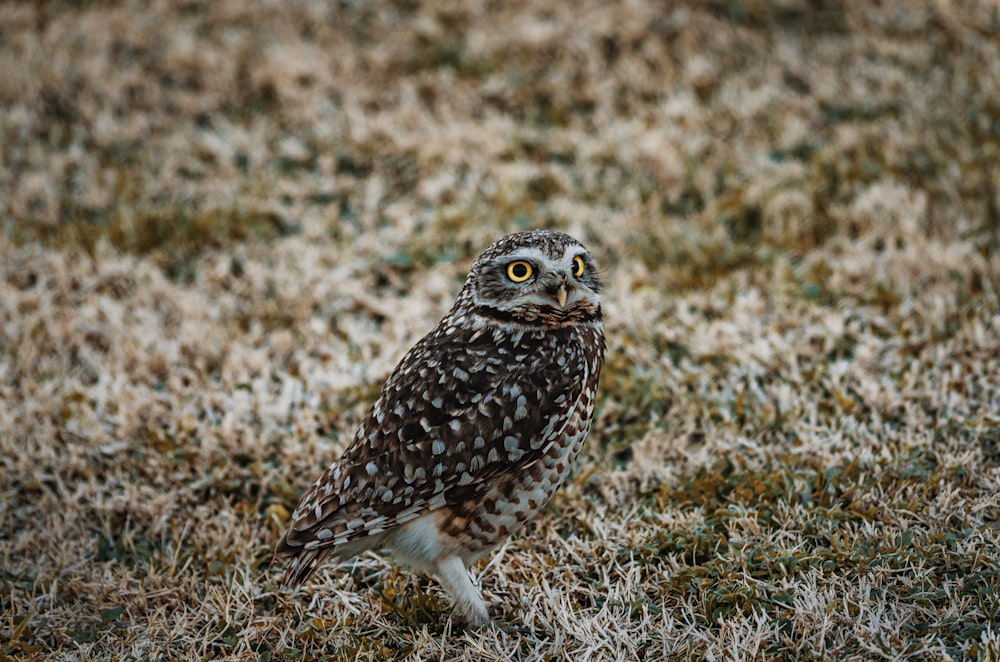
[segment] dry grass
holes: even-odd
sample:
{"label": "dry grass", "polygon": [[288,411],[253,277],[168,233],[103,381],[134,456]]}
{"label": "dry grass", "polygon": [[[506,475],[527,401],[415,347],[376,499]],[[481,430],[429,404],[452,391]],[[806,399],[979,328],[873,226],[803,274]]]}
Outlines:
{"label": "dry grass", "polygon": [[[1000,651],[1000,12],[997,0],[576,3],[353,2],[1,2],[0,26],[0,659],[90,659],[995,659]],[[297,595],[278,595],[270,552],[298,494],[340,450],[394,362],[446,310],[474,253],[498,236],[525,226],[559,227],[584,239],[606,269],[609,354],[596,427],[575,475],[546,512],[476,571],[500,618],[528,626],[525,634],[453,632],[447,602],[437,585],[372,554],[324,571]]]}

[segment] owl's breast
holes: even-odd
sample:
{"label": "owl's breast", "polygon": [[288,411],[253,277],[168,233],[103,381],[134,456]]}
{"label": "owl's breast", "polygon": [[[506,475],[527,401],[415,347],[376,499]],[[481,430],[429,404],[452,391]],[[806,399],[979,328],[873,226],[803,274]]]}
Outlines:
{"label": "owl's breast", "polygon": [[355,437],[355,442],[332,469],[336,495],[371,507],[382,527],[402,524],[437,510],[448,510],[447,526],[464,557],[485,552],[540,511],[566,477],[590,429],[597,381],[603,358],[603,338],[599,327],[508,331],[502,328],[471,330],[442,327],[417,344],[394,371]]}
{"label": "owl's breast", "polygon": [[469,561],[487,552],[537,514],[548,502],[569,473],[591,427],[597,382],[604,352],[590,353],[588,347],[604,347],[598,328],[593,337],[585,337],[586,330],[575,330],[561,336],[552,334],[511,345],[507,350],[515,361],[507,364],[507,378],[497,391],[510,393],[515,399],[506,401],[494,415],[502,421],[501,430],[510,419],[509,412],[513,406],[513,422],[529,420],[530,424],[506,435],[503,447],[493,453],[494,463],[484,471],[476,482],[449,490],[446,494],[450,516],[446,519],[445,532],[450,535]]}

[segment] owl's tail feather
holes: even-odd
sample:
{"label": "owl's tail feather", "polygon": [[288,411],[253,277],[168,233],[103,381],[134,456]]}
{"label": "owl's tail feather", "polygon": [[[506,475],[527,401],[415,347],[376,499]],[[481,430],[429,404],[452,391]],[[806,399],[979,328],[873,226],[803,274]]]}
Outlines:
{"label": "owl's tail feather", "polygon": [[314,539],[308,536],[300,540],[295,540],[294,530],[290,530],[279,542],[274,553],[274,558],[283,557],[291,557],[282,579],[282,586],[288,588],[294,587],[308,580],[325,560],[332,555],[338,560],[344,560],[370,549],[377,549],[390,540],[390,532],[383,532],[333,544],[317,545]]}
{"label": "owl's tail feather", "polygon": [[282,586],[285,588],[291,588],[299,585],[303,583],[311,577],[328,554],[330,549],[320,549],[318,550],[303,550],[298,554],[292,558],[287,567],[282,578]]}
{"label": "owl's tail feather", "polygon": [[330,547],[307,549],[302,546],[290,544],[286,537],[281,539],[275,551],[274,557],[290,556],[291,558],[282,578],[282,588],[291,588],[304,583],[309,577],[313,575],[319,566],[332,551]]}

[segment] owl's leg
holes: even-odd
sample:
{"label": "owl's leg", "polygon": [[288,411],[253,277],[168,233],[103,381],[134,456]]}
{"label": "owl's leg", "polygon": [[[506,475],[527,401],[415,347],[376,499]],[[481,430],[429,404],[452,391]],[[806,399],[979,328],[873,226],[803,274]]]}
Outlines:
{"label": "owl's leg", "polygon": [[473,583],[463,560],[457,556],[447,556],[435,561],[435,574],[441,583],[455,599],[455,614],[471,628],[476,629],[483,629],[489,627],[491,622],[487,608],[478,590]]}

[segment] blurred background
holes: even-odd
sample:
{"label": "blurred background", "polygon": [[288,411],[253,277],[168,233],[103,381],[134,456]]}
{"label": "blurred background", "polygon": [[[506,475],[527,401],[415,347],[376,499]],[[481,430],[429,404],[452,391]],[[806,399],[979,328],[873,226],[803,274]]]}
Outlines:
{"label": "blurred background", "polygon": [[310,2],[2,3],[0,195],[4,238],[91,249],[102,240],[121,252],[152,254],[176,272],[197,252],[237,242],[306,233],[337,239],[377,234],[388,256],[420,265],[465,254],[514,226],[556,226],[579,232],[654,266],[680,263],[692,279],[757,260],[759,245],[800,254],[836,237],[892,243],[900,225],[915,225],[921,235],[974,236],[977,248],[996,241],[998,157],[997,5],[989,2],[873,3],[834,0],[566,3],[548,2]]}

